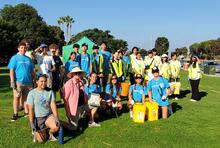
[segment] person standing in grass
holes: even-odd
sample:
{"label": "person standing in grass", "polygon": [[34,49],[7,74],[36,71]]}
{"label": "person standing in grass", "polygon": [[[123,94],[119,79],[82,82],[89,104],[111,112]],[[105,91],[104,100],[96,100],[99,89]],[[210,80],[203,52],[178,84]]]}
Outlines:
{"label": "person standing in grass", "polygon": [[128,102],[128,106],[130,110],[130,117],[132,120],[133,116],[133,107],[134,103],[144,103],[145,101],[145,97],[144,90],[145,90],[143,86],[142,85],[142,79],[143,79],[142,75],[138,74],[136,75],[135,76],[135,82],[136,82],[135,84],[130,86],[129,91]]}
{"label": "person standing in grass", "polygon": [[69,59],[65,64],[65,69],[66,73],[72,72],[70,71],[75,67],[79,67],[79,63],[76,59],[76,53],[75,52],[71,52]]}
{"label": "person standing in grass", "polygon": [[110,66],[111,54],[107,49],[107,42],[103,41],[102,40],[101,46],[101,50],[100,54],[102,55],[104,59],[103,74],[104,75],[103,82],[103,90],[104,90],[108,82],[110,70]]}
{"label": "person standing in grass", "polygon": [[118,79],[119,83],[120,82],[124,81],[123,72],[123,66],[122,68],[123,64],[122,61],[119,57],[119,54],[117,50],[114,54],[112,59],[110,63],[111,63],[110,66],[111,73],[110,78],[112,74],[113,75],[116,75]]}
{"label": "person standing in grass", "polygon": [[148,82],[147,88],[148,92],[149,100],[150,104],[153,101],[157,102],[162,109],[162,118],[167,118],[168,116],[168,110],[169,102],[168,95],[170,95],[170,86],[167,80],[163,77],[159,75],[159,71],[158,67],[153,67],[152,69],[152,73],[154,76],[154,78]]}
{"label": "person standing in grass", "polygon": [[202,76],[201,73],[200,66],[199,68],[200,61],[198,57],[196,56],[192,56],[190,62],[190,64],[188,70],[188,76],[191,87],[191,91],[192,93],[191,100],[189,101],[195,102],[200,100],[199,87],[200,80]]}
{"label": "person standing in grass", "polygon": [[165,79],[169,80],[170,72],[168,59],[168,55],[167,54],[163,54],[161,57],[161,64],[159,65],[160,75],[164,77]]}
{"label": "person standing in grass", "polygon": [[135,76],[134,71],[133,63],[136,58],[137,53],[139,50],[139,48],[137,47],[133,47],[132,50],[132,54],[130,56],[130,64],[131,64],[129,68],[129,73],[131,86],[132,85],[135,83],[134,74]]}
{"label": "person standing in grass", "polygon": [[79,55],[80,57],[79,48],[80,48],[79,43],[78,45],[77,43],[73,45],[73,52],[77,53],[76,54],[76,59],[79,63],[79,57],[80,59]]}
{"label": "person standing in grass", "polygon": [[41,44],[39,47],[32,52],[33,57],[37,60],[38,68],[38,74],[46,74],[48,76],[47,81],[47,87],[52,88],[52,81],[53,77],[52,76],[52,72],[56,71],[55,63],[53,57],[51,55],[49,49],[48,51],[48,46],[45,44]]}
{"label": "person standing in grass", "polygon": [[63,64],[63,63],[60,57],[56,55],[56,54],[59,49],[58,45],[54,44],[51,44],[49,47],[51,54],[55,63],[56,70],[52,72],[52,90],[55,92],[59,91],[61,86],[61,68]]}
{"label": "person standing in grass", "polygon": [[91,55],[87,53],[88,45],[85,43],[83,43],[82,46],[82,52],[79,56],[79,64],[81,69],[86,73],[86,77],[89,78],[89,76],[92,71],[92,64],[93,60]]}
{"label": "person standing in grass", "polygon": [[104,87],[102,81],[103,83],[104,74],[103,76],[104,61],[103,54],[102,56],[99,52],[99,46],[95,44],[94,43],[93,49],[92,60],[93,58],[92,67],[92,72],[96,73],[97,75],[97,85],[98,83],[101,87],[101,91],[103,91]]}
{"label": "person standing in grass", "polygon": [[11,119],[11,121],[14,121],[18,119],[18,114],[19,98],[22,97],[22,99],[24,102],[24,108],[25,118],[28,114],[28,109],[26,105],[26,99],[29,91],[32,89],[33,83],[35,83],[35,74],[34,65],[31,59],[25,55],[26,49],[26,44],[22,42],[18,44],[18,53],[11,58],[9,64],[8,63],[8,67],[10,70],[10,86],[13,90],[13,109],[14,113]]}
{"label": "person standing in grass", "polygon": [[39,129],[40,130],[44,130],[47,126],[49,129],[49,139],[50,141],[54,141],[57,139],[52,135],[57,132],[59,128],[59,124],[58,115],[54,94],[52,90],[48,90],[46,89],[47,85],[47,75],[43,74],[43,75],[40,74],[37,78],[37,87],[29,92],[27,99],[27,103],[29,111],[29,119],[31,126],[32,130],[35,131]]}
{"label": "person standing in grass", "polygon": [[171,85],[171,89],[173,94],[174,99],[177,100],[178,100],[178,97],[180,93],[179,91],[175,91],[175,89],[180,90],[180,74],[181,64],[179,60],[177,60],[177,54],[176,52],[172,52],[171,54],[171,58],[169,66],[170,68],[170,76],[169,81]]}

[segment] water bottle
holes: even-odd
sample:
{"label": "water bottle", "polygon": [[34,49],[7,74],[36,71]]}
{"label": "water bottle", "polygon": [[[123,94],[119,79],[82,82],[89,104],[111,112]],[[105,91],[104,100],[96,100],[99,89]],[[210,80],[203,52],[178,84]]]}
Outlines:
{"label": "water bottle", "polygon": [[62,126],[60,126],[58,136],[58,142],[59,144],[63,144],[63,130]]}

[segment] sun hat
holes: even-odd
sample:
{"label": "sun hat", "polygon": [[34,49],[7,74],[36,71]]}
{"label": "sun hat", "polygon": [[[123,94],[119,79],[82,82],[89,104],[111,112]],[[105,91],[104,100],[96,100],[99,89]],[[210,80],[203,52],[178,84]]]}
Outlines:
{"label": "sun hat", "polygon": [[135,77],[135,79],[140,78],[142,79],[142,75],[140,74],[136,74]]}
{"label": "sun hat", "polygon": [[81,76],[84,77],[86,76],[85,72],[82,70],[77,66],[78,67],[74,67],[69,73],[69,74],[80,73],[81,73]]}
{"label": "sun hat", "polygon": [[162,54],[161,58],[168,58],[168,55],[166,54]]}

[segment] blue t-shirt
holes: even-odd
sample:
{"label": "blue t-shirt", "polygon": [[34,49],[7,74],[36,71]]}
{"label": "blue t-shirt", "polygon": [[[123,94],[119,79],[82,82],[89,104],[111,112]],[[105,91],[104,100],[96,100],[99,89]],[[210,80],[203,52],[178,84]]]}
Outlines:
{"label": "blue t-shirt", "polygon": [[103,55],[104,62],[104,66],[103,71],[106,75],[107,74],[109,73],[110,66],[111,54],[109,51],[105,51],[105,52],[102,51],[99,53]]}
{"label": "blue t-shirt", "polygon": [[99,85],[95,84],[89,84],[91,85],[86,84],[85,88],[85,92],[88,96],[89,95],[92,93],[96,93],[100,94],[101,93],[101,89]]}
{"label": "blue t-shirt", "polygon": [[37,90],[36,88],[32,90],[31,90],[28,95],[27,98],[27,102],[25,103],[32,105],[34,108],[35,117],[45,117],[51,114],[52,112],[51,113],[51,108],[50,106],[51,102],[55,100],[54,94],[52,90],[48,91],[46,90]]}
{"label": "blue t-shirt", "polygon": [[9,65],[8,63],[8,67],[10,70],[14,70],[15,75],[15,79],[17,83],[28,85],[32,85],[33,81],[32,80],[32,73],[34,69],[34,65],[31,59],[28,57],[24,55],[22,55],[18,53],[19,54],[14,55],[10,60]]}
{"label": "blue t-shirt", "polygon": [[68,74],[74,67],[79,67],[79,63],[75,60],[74,61],[70,60],[65,63],[65,68]]}
{"label": "blue t-shirt", "polygon": [[132,94],[132,98],[134,101],[135,102],[142,102],[142,97],[144,94],[144,87],[141,85],[133,84],[135,85],[131,85],[129,91],[133,92],[130,94]]}
{"label": "blue t-shirt", "polygon": [[148,83],[147,89],[152,91],[152,99],[157,102],[160,106],[164,106],[169,105],[168,98],[164,100],[162,100],[162,96],[167,96],[167,88],[171,87],[170,86],[168,82],[165,78],[161,77],[158,80],[154,79],[150,80]]}
{"label": "blue t-shirt", "polygon": [[[107,84],[105,90],[106,93],[111,93],[111,96],[113,100],[116,99],[117,95],[117,90],[115,85],[114,84],[111,91],[111,87],[110,84]],[[120,95],[121,91],[121,87],[120,86],[118,92]],[[107,99],[108,99],[108,98],[107,97]]]}
{"label": "blue t-shirt", "polygon": [[90,63],[93,62],[93,59],[91,55],[87,54],[81,54],[80,62],[80,66],[81,68],[86,74],[88,77],[90,74]]}
{"label": "blue t-shirt", "polygon": [[130,64],[130,60],[128,56],[123,56],[122,59],[126,64]]}

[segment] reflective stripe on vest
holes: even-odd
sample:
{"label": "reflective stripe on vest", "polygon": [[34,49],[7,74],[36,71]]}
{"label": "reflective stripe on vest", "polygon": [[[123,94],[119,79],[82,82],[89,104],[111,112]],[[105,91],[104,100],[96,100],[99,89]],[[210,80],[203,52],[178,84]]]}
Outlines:
{"label": "reflective stripe on vest", "polygon": [[121,77],[123,75],[122,62],[123,61],[119,60],[118,63],[115,61],[111,63],[112,67],[112,71],[115,75],[116,74],[117,77]]}

